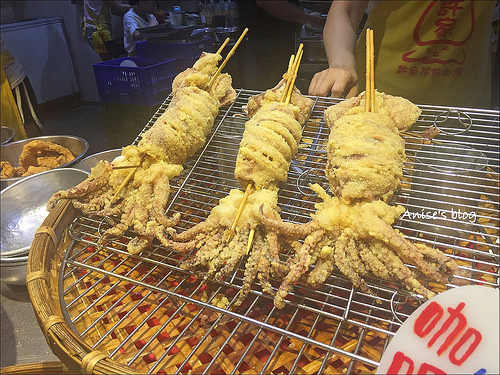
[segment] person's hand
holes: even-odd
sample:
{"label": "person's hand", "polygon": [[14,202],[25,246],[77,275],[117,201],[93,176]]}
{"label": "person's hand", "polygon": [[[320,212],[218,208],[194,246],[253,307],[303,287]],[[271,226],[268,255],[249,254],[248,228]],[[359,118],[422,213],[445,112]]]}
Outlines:
{"label": "person's hand", "polygon": [[308,92],[309,95],[318,96],[330,96],[340,98],[348,98],[356,95],[357,89],[357,75],[355,69],[349,68],[328,68],[315,74],[310,84]]}
{"label": "person's hand", "polygon": [[323,29],[325,23],[325,19],[322,18],[320,13],[314,12],[306,14],[306,20],[304,24],[306,27],[312,30],[319,31]]}

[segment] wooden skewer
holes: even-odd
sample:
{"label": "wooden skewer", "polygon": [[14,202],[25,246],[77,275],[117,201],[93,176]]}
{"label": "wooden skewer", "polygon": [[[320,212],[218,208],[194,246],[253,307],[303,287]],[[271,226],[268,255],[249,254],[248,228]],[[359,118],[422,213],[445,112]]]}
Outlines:
{"label": "wooden skewer", "polygon": [[249,183],[246,188],[244,195],[241,202],[240,203],[238,210],[234,219],[233,220],[229,233],[229,239],[234,234],[236,227],[243,210],[248,197],[253,189],[253,183]]}
{"label": "wooden skewer", "polygon": [[246,252],[247,256],[252,246],[253,242],[254,234],[255,234],[255,230],[253,227],[250,231],[248,240],[247,244],[247,248]]}
{"label": "wooden skewer", "polygon": [[[135,173],[140,165],[131,170],[117,190],[111,199],[111,203],[113,203],[117,198],[119,194],[128,183],[133,177]],[[141,158],[141,164],[143,160]]]}
{"label": "wooden skewer", "polygon": [[122,169],[134,168],[138,168],[141,166],[139,165],[129,165],[125,166],[113,166],[113,170]]}
{"label": "wooden skewer", "polygon": [[[290,100],[291,94],[293,91],[293,87],[297,74],[299,64],[303,53],[302,49],[304,44],[300,44],[297,53],[296,58],[292,55],[289,62],[288,69],[284,76],[286,76],[286,85],[280,100],[281,102],[286,101],[287,105]],[[245,193],[239,207],[236,215],[234,219],[231,227],[226,238],[230,239],[234,233],[245,204],[250,194],[254,187],[253,183],[249,183],[246,188]],[[247,252],[248,253],[251,247],[255,231],[254,228],[250,230],[248,243]]]}
{"label": "wooden skewer", "polygon": [[284,102],[287,92],[287,88],[288,82],[293,73],[293,68],[295,59],[295,55],[291,55],[289,62],[287,71],[283,76],[283,77],[285,81],[285,87],[282,93],[280,100],[280,102]]}
{"label": "wooden skewer", "polygon": [[292,54],[289,60],[288,69],[287,67],[287,71],[284,75],[283,73],[283,78],[285,81],[286,82],[289,78],[292,71],[294,61],[295,57],[296,56]]}
{"label": "wooden skewer", "polygon": [[216,53],[217,54],[221,54],[222,51],[229,42],[230,40],[230,38],[228,37],[219,48]]}
{"label": "wooden skewer", "polygon": [[365,112],[375,112],[375,98],[374,75],[374,62],[373,39],[373,30],[367,28],[366,33],[366,79],[365,102]]}
{"label": "wooden skewer", "polygon": [[294,63],[294,67],[293,74],[292,78],[290,79],[291,83],[289,87],[289,90],[286,97],[285,104],[287,105],[290,103],[293,92],[295,80],[296,80],[300,63],[303,53],[302,49],[298,54],[298,55]]}
{"label": "wooden skewer", "polygon": [[242,33],[238,40],[237,40],[235,44],[229,52],[228,54],[218,69],[212,77],[207,87],[210,88],[213,84],[217,76],[218,76],[229,60],[231,56],[232,56],[239,45],[248,31],[248,28],[245,28]]}
{"label": "wooden skewer", "polygon": [[371,112],[375,112],[375,93],[374,72],[374,46],[373,35],[373,31],[374,30],[370,29],[369,42],[370,40],[370,51],[371,49],[370,58],[370,67],[371,75],[370,73],[371,85],[370,83],[371,88],[370,95],[371,95],[371,99],[370,104]]}
{"label": "wooden skewer", "polygon": [[[303,44],[301,43],[298,48],[293,64],[292,70],[292,74],[297,68],[298,70],[298,65],[296,64],[300,61],[299,55],[301,55],[303,47]],[[286,96],[288,95],[289,90],[293,90],[293,88],[292,79],[288,79],[285,86],[284,95],[281,100],[282,103],[286,100]]]}

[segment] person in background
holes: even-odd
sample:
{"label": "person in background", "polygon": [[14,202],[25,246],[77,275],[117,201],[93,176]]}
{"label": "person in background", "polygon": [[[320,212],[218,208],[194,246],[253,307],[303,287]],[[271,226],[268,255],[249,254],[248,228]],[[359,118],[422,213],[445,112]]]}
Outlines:
{"label": "person in background", "polygon": [[[302,25],[315,29],[322,29],[324,22],[319,13],[310,13],[301,8],[298,1],[248,1],[236,1],[238,8],[238,25],[239,29],[249,28],[246,40],[242,42],[238,50],[237,57],[240,67],[239,71],[232,76],[236,86],[259,90],[265,90],[276,85],[287,68],[290,56],[295,53],[297,48],[296,37]],[[241,76],[245,77],[240,83]]]}
{"label": "person in background", "polygon": [[[323,37],[329,68],[315,74],[309,86],[309,95],[341,97],[351,97],[365,89],[365,29],[372,28],[374,37],[375,75],[375,88],[388,94],[405,97],[417,104],[427,104],[487,108],[491,107],[491,77],[490,38],[492,30],[492,17],[496,1],[332,1],[323,33]],[[366,10],[369,15],[357,41],[357,31]]]}
{"label": "person in background", "polygon": [[159,23],[154,14],[155,12],[154,2],[150,0],[130,0],[129,3],[132,7],[123,17],[124,40],[124,47],[129,56],[136,56],[136,41],[145,39],[146,35],[140,33],[139,29],[158,25]]}
{"label": "person in background", "polygon": [[111,30],[111,13],[121,17],[132,7],[127,4],[123,4],[118,1],[112,0],[84,0],[84,10],[83,33],[85,38],[89,44],[99,55],[102,61],[110,60],[111,56],[108,52],[104,43],[112,39]]}

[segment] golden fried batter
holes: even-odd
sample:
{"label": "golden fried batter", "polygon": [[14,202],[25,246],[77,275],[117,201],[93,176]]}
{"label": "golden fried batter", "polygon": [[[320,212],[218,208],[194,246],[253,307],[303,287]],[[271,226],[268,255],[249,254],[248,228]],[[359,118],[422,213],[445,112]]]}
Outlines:
{"label": "golden fried batter", "polygon": [[2,179],[15,177],[14,176],[16,171],[9,161],[3,161],[2,159],[1,164],[1,177]]}
{"label": "golden fried batter", "polygon": [[51,142],[40,140],[33,140],[25,145],[19,157],[19,167],[13,167],[9,161],[2,161],[2,167],[1,178],[23,177],[32,175],[44,171],[56,168],[67,163],[75,158],[73,154],[67,148]]}
{"label": "golden fried batter", "polygon": [[368,201],[379,199],[387,200],[399,184],[402,174],[402,168],[405,157],[405,145],[393,123],[387,115],[379,113],[362,112],[354,115],[344,116],[336,121],[330,132],[328,147],[327,177],[334,192],[338,197],[347,202],[359,200]]}
{"label": "golden fried batter", "polygon": [[299,111],[298,107],[277,102],[265,102],[257,113],[246,123],[236,162],[235,175],[242,186],[253,182],[256,188],[277,188],[278,184],[286,181],[291,158],[296,153],[301,136],[301,126],[296,118]]}
{"label": "golden fried batter", "polygon": [[[27,170],[31,166],[37,167],[43,165],[39,163],[38,158],[42,158],[52,157],[56,159],[56,161],[60,163],[57,166],[67,163],[75,158],[73,154],[67,148],[52,142],[40,140],[33,140],[25,145],[19,159],[20,166]],[[54,161],[49,163],[55,165]],[[45,161],[46,166],[49,162]],[[55,168],[54,165],[50,168]]]}
{"label": "golden fried batter", "polygon": [[[399,131],[405,131],[415,123],[421,114],[421,110],[415,105],[405,98],[394,96],[375,91],[375,112],[384,114],[390,118]],[[359,95],[351,98],[329,107],[324,114],[325,120],[330,127],[333,126],[338,119],[344,116],[365,112],[365,94],[364,92]]]}

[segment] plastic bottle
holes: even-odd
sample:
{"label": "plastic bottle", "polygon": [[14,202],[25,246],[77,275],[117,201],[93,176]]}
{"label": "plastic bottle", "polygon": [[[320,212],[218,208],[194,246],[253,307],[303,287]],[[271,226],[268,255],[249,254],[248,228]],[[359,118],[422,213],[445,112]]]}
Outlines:
{"label": "plastic bottle", "polygon": [[171,16],[173,25],[182,25],[182,12],[180,6],[176,5],[178,6],[173,6],[173,10]]}

